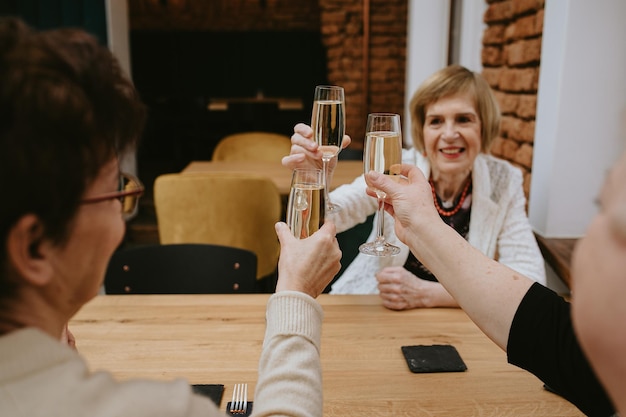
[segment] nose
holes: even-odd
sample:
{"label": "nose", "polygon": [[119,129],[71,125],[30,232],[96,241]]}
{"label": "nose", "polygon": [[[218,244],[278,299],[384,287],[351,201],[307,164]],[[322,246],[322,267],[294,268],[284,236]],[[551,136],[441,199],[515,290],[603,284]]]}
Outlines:
{"label": "nose", "polygon": [[447,140],[452,140],[456,138],[458,134],[455,124],[452,122],[446,122],[441,137],[442,139]]}

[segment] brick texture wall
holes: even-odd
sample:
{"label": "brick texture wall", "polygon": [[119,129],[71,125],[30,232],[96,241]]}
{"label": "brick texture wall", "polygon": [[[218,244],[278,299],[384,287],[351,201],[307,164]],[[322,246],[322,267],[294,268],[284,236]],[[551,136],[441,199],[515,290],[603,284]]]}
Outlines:
{"label": "brick texture wall", "polygon": [[[320,0],[321,14],[321,29],[328,56],[328,78],[330,82],[344,87],[346,95],[346,130],[353,140],[352,148],[362,148],[363,144],[367,114],[373,112],[389,112],[403,114],[406,52],[407,0],[369,0],[369,14],[364,0]],[[364,58],[364,42],[369,44]],[[367,80],[364,80],[366,70],[368,73]]]}
{"label": "brick texture wall", "polygon": [[488,7],[483,17],[487,27],[484,33],[482,56],[483,70],[482,74],[494,90],[502,111],[501,135],[495,142],[492,149],[493,154],[509,161],[522,169],[524,173],[524,189],[527,197],[529,193],[532,164],[536,109],[545,0],[487,0]]}

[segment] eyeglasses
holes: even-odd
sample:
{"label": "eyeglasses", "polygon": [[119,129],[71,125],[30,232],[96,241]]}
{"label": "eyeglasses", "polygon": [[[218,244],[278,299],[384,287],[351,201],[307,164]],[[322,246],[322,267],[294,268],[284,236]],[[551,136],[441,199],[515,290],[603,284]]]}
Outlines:
{"label": "eyeglasses", "polygon": [[128,219],[135,211],[138,204],[139,198],[143,193],[145,189],[139,179],[130,174],[124,173],[120,173],[119,191],[107,193],[92,197],[86,198],[81,201],[82,204],[91,204],[113,199],[119,199],[122,204],[122,212],[124,219]]}

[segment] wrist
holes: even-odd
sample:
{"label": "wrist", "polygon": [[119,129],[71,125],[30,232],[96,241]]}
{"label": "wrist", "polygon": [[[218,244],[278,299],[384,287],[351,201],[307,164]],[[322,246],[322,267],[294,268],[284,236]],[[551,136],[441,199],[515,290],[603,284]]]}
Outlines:
{"label": "wrist", "polygon": [[288,292],[296,292],[304,294],[312,298],[316,298],[318,294],[315,294],[315,292],[307,282],[302,282],[298,280],[292,280],[280,279],[280,274],[275,289],[275,293]]}

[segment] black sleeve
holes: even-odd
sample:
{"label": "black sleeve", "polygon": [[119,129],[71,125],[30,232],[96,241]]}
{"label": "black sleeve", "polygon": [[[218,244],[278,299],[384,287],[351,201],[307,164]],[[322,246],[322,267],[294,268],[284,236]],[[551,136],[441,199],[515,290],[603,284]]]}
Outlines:
{"label": "black sleeve", "polygon": [[608,417],[615,413],[615,409],[591,368],[579,344],[575,335],[570,314],[570,304],[554,292],[536,282],[528,291],[518,308],[512,323],[507,346],[508,362],[534,374],[550,388],[574,404],[588,416]]}

